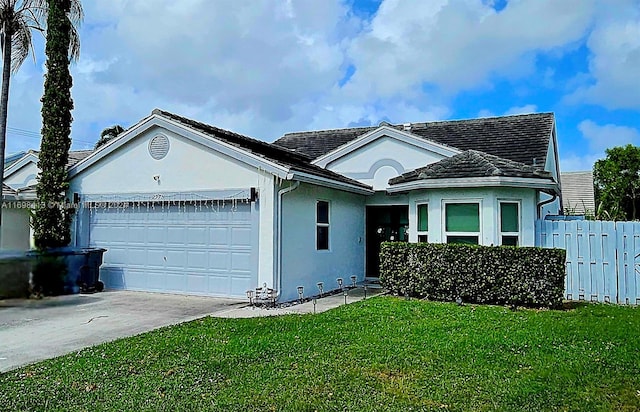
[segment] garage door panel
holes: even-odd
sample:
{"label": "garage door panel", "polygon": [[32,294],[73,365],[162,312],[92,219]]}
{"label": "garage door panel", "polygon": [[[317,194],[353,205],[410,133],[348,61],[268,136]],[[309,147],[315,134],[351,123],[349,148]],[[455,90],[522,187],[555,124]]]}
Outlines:
{"label": "garage door panel", "polygon": [[127,265],[138,266],[145,267],[148,263],[147,254],[147,250],[143,248],[139,247],[129,247],[126,252],[127,257],[125,263]]}
{"label": "garage door panel", "polygon": [[166,238],[166,227],[147,226],[147,244],[166,244],[167,239]]}
{"label": "garage door panel", "polygon": [[147,249],[147,265],[157,267],[164,267],[166,264],[165,258],[166,254],[166,250],[152,249]]}
{"label": "garage door panel", "polygon": [[162,258],[165,262],[166,267],[170,270],[173,269],[184,269],[186,266],[187,258],[186,260],[187,250],[167,250]]}
{"label": "garage door panel", "polygon": [[232,202],[221,202],[218,207],[201,207],[185,206],[134,208],[119,211],[95,209],[91,211],[89,237],[91,246],[105,247],[104,263],[101,269],[101,278],[109,288],[155,291],[204,295],[244,296],[246,290],[256,287],[257,281],[257,270],[253,253],[257,252],[253,243],[256,234],[251,232],[252,220],[250,204],[238,203],[232,212]]}
{"label": "garage door panel", "polygon": [[186,229],[185,227],[175,226],[167,227],[167,244],[172,245],[184,245],[186,242],[186,232],[185,234]]}
{"label": "garage door panel", "polygon": [[230,229],[231,233],[231,241],[234,246],[251,246],[251,231],[250,227],[233,227]]}
{"label": "garage door panel", "polygon": [[231,284],[230,288],[231,290],[231,294],[238,296],[243,295],[246,291],[254,288],[255,287],[250,276],[244,277],[235,277],[235,276],[231,278]]}
{"label": "garage door panel", "polygon": [[234,271],[246,272],[250,272],[251,268],[251,255],[249,251],[245,252],[231,252],[231,270]]}
{"label": "garage door panel", "polygon": [[229,253],[226,251],[214,251],[209,253],[209,268],[213,270],[228,270],[230,266],[229,261]]}
{"label": "garage door panel", "polygon": [[223,246],[227,246],[229,241],[229,231],[227,227],[215,227],[210,229],[210,244],[213,245]]}
{"label": "garage door panel", "polygon": [[230,294],[230,283],[229,274],[225,272],[210,272],[208,278],[208,290],[210,294],[220,295],[225,294]]}
{"label": "garage door panel", "polygon": [[207,266],[208,258],[208,253],[205,251],[187,251],[187,267],[191,269],[205,268]]}
{"label": "garage door panel", "polygon": [[207,228],[203,227],[191,227],[187,229],[187,244],[192,245],[199,246],[208,244]]}
{"label": "garage door panel", "polygon": [[167,289],[166,275],[163,272],[151,270],[145,270],[146,278],[147,285],[149,289],[156,290],[163,290]]}

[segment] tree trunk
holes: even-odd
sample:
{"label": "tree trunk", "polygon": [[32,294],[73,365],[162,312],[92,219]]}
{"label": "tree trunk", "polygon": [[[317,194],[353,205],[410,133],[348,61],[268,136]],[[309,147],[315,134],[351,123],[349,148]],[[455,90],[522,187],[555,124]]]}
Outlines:
{"label": "tree trunk", "polygon": [[5,151],[8,114],[8,101],[11,71],[12,39],[12,32],[6,32],[3,38],[3,57],[2,78],[2,82],[0,98],[0,246],[2,242],[2,235],[1,231],[2,227],[2,205],[3,199],[1,194],[4,183]]}

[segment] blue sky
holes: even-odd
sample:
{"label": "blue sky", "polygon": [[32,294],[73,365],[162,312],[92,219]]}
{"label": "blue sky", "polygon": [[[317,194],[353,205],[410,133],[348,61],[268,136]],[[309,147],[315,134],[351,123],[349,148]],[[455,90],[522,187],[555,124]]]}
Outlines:
{"label": "blue sky", "polygon": [[[82,58],[73,66],[75,103],[73,133],[73,149],[91,148],[102,129],[116,123],[128,128],[157,107],[271,142],[288,131],[377,124],[382,120],[400,123],[552,111],[556,116],[562,171],[590,169],[608,146],[640,143],[640,0],[288,0],[187,0],[95,0],[84,2],[86,18],[81,28]],[[35,35],[36,63],[28,59],[12,80],[7,153],[38,147],[44,60],[42,39]]]}

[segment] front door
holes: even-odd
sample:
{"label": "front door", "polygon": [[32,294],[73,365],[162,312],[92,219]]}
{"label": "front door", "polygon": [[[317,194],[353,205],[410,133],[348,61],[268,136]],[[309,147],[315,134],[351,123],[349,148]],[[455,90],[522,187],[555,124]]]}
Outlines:
{"label": "front door", "polygon": [[367,207],[366,218],[367,231],[366,236],[367,266],[366,264],[367,277],[379,277],[379,262],[380,246],[382,242],[389,241],[395,241],[408,242],[408,206],[371,206]]}

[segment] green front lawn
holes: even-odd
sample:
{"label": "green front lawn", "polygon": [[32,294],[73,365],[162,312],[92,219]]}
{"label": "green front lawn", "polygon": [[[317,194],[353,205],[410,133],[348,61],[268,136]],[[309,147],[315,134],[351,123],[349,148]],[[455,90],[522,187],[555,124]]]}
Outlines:
{"label": "green front lawn", "polygon": [[489,306],[468,306],[381,297],[342,307],[322,314],[249,319],[203,319],[106,344],[0,375],[0,410],[221,410],[261,411],[278,410],[301,411],[328,410],[368,411],[451,410],[504,410],[508,411],[567,410],[640,410],[640,308],[585,304],[566,311],[511,310]]}

